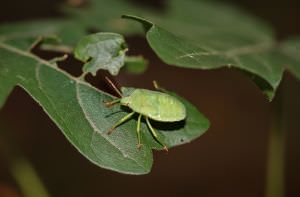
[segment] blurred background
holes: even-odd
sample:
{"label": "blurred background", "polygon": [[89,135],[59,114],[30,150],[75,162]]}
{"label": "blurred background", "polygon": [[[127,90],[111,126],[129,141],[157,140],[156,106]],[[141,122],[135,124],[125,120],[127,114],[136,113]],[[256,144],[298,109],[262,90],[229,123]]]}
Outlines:
{"label": "blurred background", "polygon": [[[47,116],[36,102],[24,91],[19,88],[15,89],[0,112],[0,129],[9,133],[10,141],[0,139],[0,147],[12,143],[17,144],[22,153],[29,159],[51,196],[63,197],[122,196],[195,196],[215,197],[220,196],[241,197],[264,196],[269,122],[273,104],[269,102],[254,83],[242,73],[233,69],[222,69],[209,71],[191,70],[167,66],[162,63],[151,50],[143,37],[127,37],[128,46],[139,46],[131,48],[133,53],[137,52],[145,55],[150,62],[150,67],[143,75],[134,75],[123,72],[116,78],[117,82],[123,86],[150,88],[153,79],[157,80],[166,88],[176,92],[187,99],[199,108],[211,121],[211,128],[202,136],[191,143],[171,149],[168,154],[161,152],[154,152],[154,165],[151,173],[143,176],[135,176],[123,175],[94,166],[73,148],[53,122]],[[285,184],[287,197],[293,197],[300,196],[300,143],[300,127],[298,122],[300,115],[300,83],[293,76],[286,72],[278,92],[283,95],[284,103],[284,115],[286,135],[286,175]],[[300,35],[300,2],[296,0],[275,1],[267,0],[226,0],[273,25],[279,40],[294,35]],[[58,9],[63,0],[2,0],[0,5],[0,24],[10,22],[63,16]],[[0,196],[7,197],[22,196],[21,192],[10,173],[6,156],[0,150]],[[153,0],[141,1],[139,3],[161,9],[166,5],[166,1]],[[68,71],[74,74],[78,73],[81,67],[75,66]],[[94,84],[99,84],[102,77],[91,79]]]}

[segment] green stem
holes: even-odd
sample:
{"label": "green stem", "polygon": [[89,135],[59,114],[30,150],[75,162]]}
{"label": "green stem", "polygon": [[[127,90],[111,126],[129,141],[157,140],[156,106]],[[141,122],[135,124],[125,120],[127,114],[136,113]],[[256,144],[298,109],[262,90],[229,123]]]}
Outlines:
{"label": "green stem", "polygon": [[14,178],[19,186],[22,192],[25,197],[49,197],[49,196],[41,181],[38,176],[36,172],[32,166],[29,161],[24,158],[18,157],[19,158],[13,160],[10,164],[11,173]]}
{"label": "green stem", "polygon": [[31,164],[29,160],[28,160],[23,156],[19,153],[17,145],[11,141],[9,136],[7,132],[4,132],[3,126],[4,125],[0,124],[0,152],[9,167],[12,176],[15,180],[21,191],[24,197],[48,197],[50,196],[44,186],[37,173]]}
{"label": "green stem", "polygon": [[[266,197],[285,197],[285,137],[283,124],[282,103],[281,98],[277,98],[279,99],[274,103],[274,107],[271,119],[271,123],[270,127],[268,151],[267,170]],[[277,95],[280,97],[281,95]]]}

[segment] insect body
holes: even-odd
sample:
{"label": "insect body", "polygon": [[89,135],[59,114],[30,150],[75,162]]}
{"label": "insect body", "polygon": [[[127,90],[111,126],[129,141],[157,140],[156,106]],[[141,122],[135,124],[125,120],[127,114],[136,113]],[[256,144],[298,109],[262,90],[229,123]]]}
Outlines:
{"label": "insect body", "polygon": [[127,106],[137,113],[141,114],[150,118],[157,121],[166,122],[172,122],[184,120],[186,116],[186,112],[185,107],[178,99],[165,93],[154,91],[143,89],[135,89],[130,96],[124,97],[120,100],[120,104]]}
{"label": "insect body", "polygon": [[[109,102],[104,103],[108,106],[111,106],[115,104],[119,103],[130,108],[132,112],[128,114],[116,123],[108,132],[109,135],[113,130],[121,124],[131,118],[135,113],[139,114],[138,118],[137,127],[137,131],[138,143],[137,147],[140,148],[141,146],[140,132],[141,118],[144,117],[149,128],[154,138],[167,150],[167,148],[160,140],[156,132],[150,123],[149,118],[161,122],[174,122],[184,120],[186,117],[186,109],[183,103],[176,98],[164,92],[154,91],[143,89],[136,89],[129,95],[123,96],[120,92],[108,78],[107,79],[112,86],[118,93],[122,98]],[[156,83],[154,83],[156,89],[161,90]]]}

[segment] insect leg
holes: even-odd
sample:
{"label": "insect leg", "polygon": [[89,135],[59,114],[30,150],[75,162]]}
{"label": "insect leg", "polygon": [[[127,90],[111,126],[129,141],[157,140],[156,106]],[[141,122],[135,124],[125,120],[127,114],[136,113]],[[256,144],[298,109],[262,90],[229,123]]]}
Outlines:
{"label": "insect leg", "polygon": [[154,80],[153,83],[154,88],[157,90],[165,93],[167,91],[159,85],[157,81]]}
{"label": "insect leg", "polygon": [[117,127],[132,117],[135,113],[136,112],[132,112],[128,114],[118,121],[114,126],[109,129],[107,133],[108,135],[112,133],[115,129]]}
{"label": "insect leg", "polygon": [[115,99],[117,100],[109,101],[103,101],[106,107],[111,107],[116,104],[120,102],[121,99]]}
{"label": "insect leg", "polygon": [[137,135],[138,141],[137,148],[140,149],[142,144],[141,143],[141,137],[140,133],[141,123],[141,119],[142,115],[140,114],[139,113],[137,124]]}
{"label": "insect leg", "polygon": [[166,145],[163,144],[165,143],[162,143],[158,136],[158,135],[155,130],[150,123],[149,119],[150,118],[146,117],[145,116],[146,122],[152,134],[157,142],[161,145],[162,145],[164,150],[167,151],[168,151],[168,149]]}

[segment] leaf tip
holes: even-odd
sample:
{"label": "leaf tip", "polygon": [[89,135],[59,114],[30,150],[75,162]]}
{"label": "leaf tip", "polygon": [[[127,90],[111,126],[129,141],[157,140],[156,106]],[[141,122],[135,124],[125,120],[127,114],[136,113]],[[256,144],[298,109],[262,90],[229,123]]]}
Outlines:
{"label": "leaf tip", "polygon": [[121,18],[125,19],[129,19],[142,23],[145,29],[148,30],[154,25],[152,22],[142,17],[133,15],[125,14],[126,15],[122,15]]}

